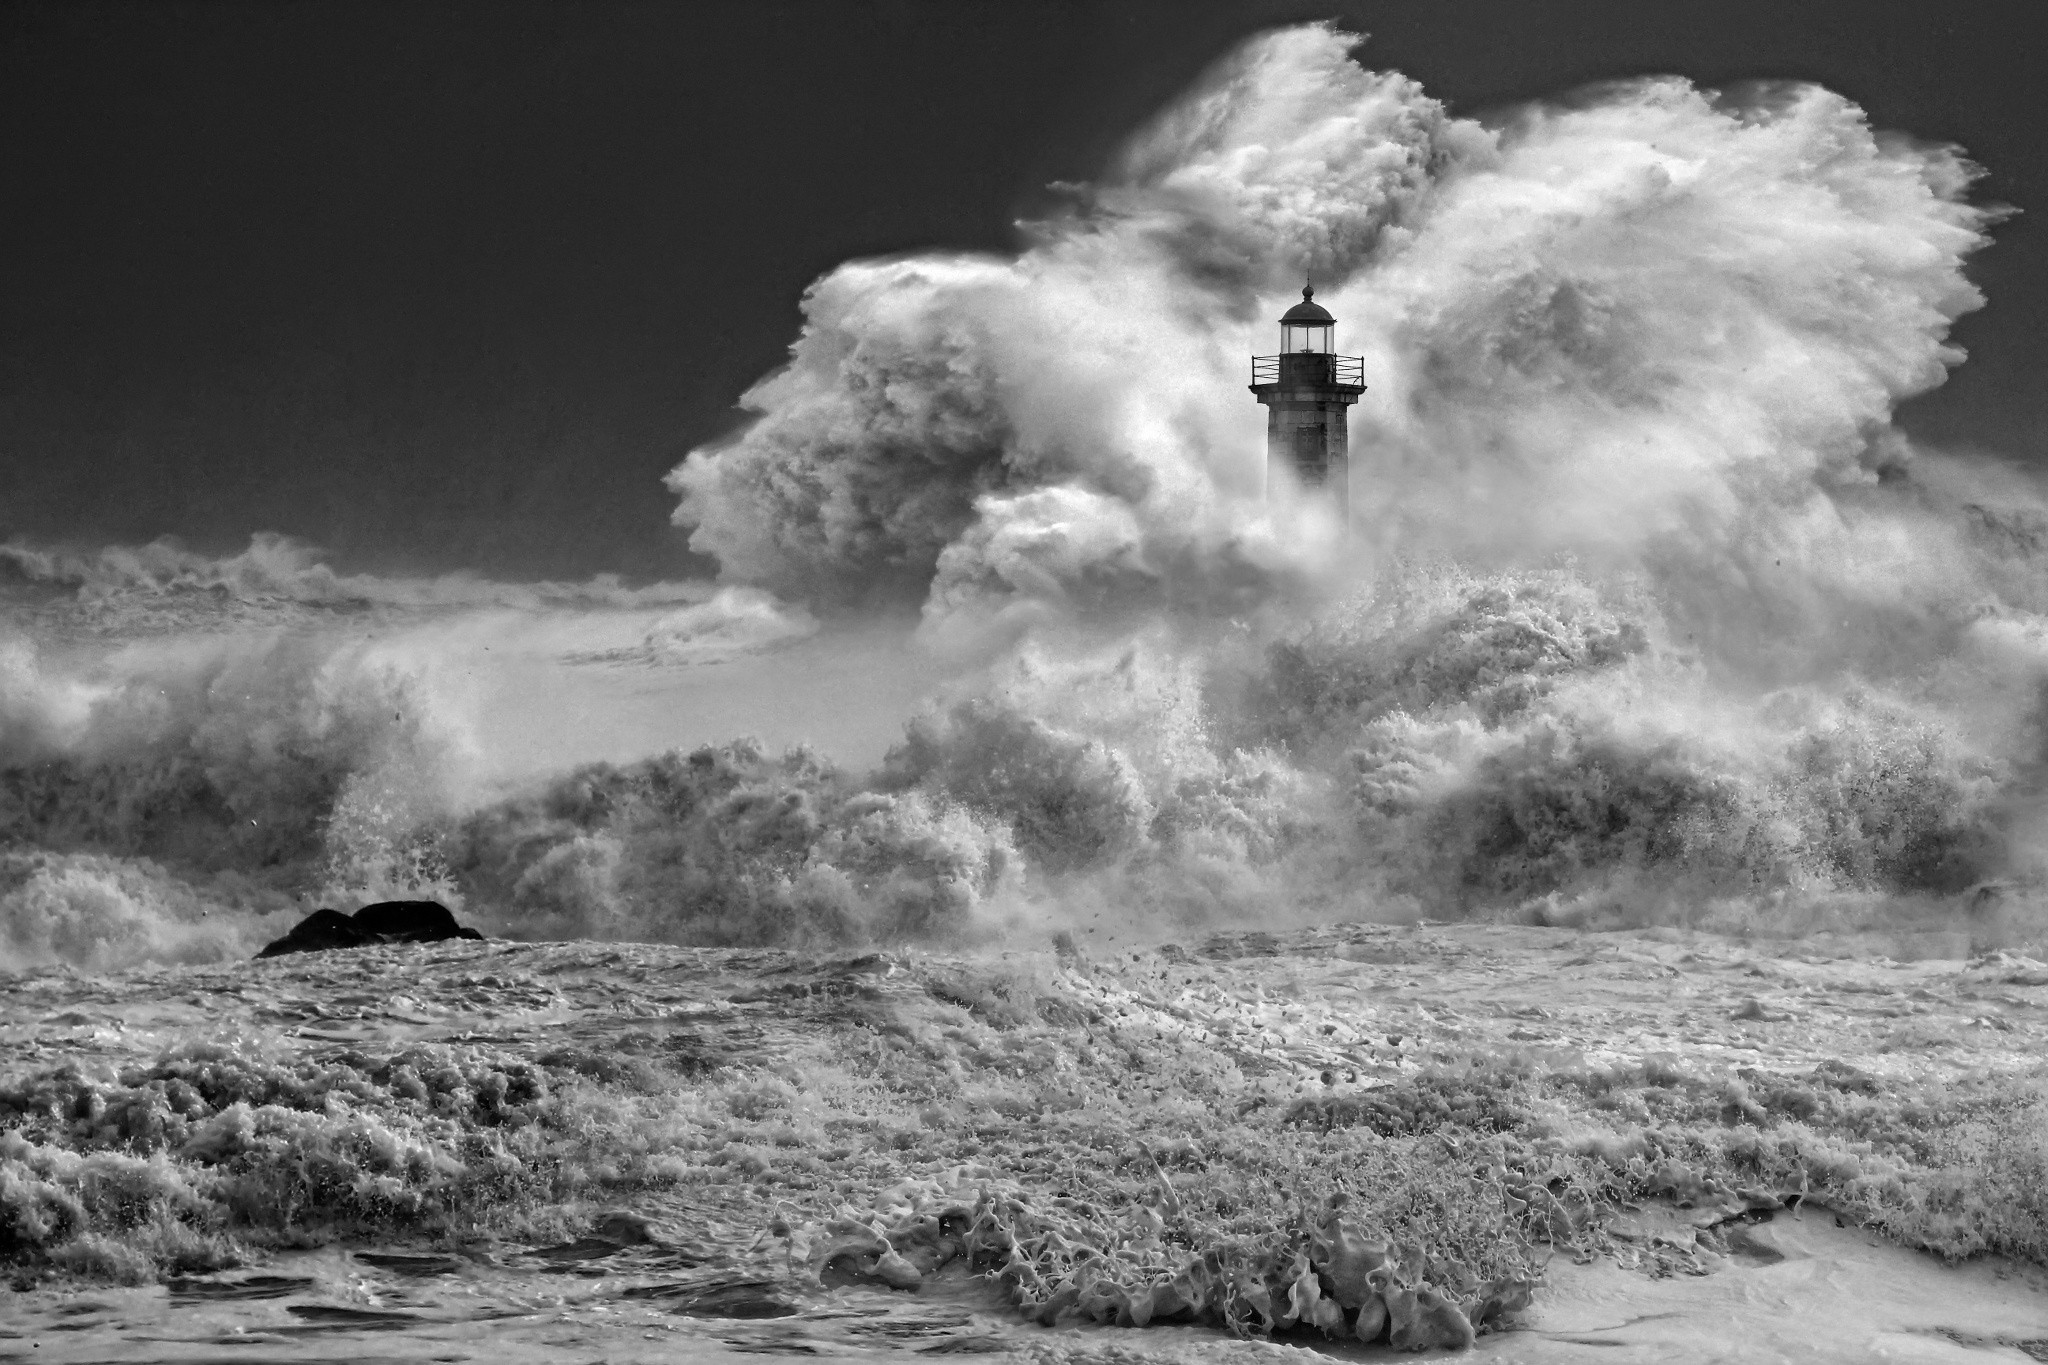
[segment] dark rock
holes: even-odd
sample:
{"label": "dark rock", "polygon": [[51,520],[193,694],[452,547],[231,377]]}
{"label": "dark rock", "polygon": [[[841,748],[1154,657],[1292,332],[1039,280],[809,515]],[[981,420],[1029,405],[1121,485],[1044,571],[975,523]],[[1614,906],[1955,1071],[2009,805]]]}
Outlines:
{"label": "dark rock", "polygon": [[360,946],[366,941],[363,932],[350,917],[336,910],[323,908],[304,919],[286,935],[271,942],[257,955],[260,959],[288,954]]}
{"label": "dark rock", "polygon": [[399,943],[437,942],[452,939],[482,940],[483,935],[458,923],[446,906],[430,901],[390,901],[364,906],[352,918],[368,942]]}
{"label": "dark rock", "polygon": [[256,956],[266,958],[290,954],[387,943],[426,943],[457,939],[482,940],[482,933],[459,924],[447,907],[433,901],[391,901],[365,906],[351,917],[331,909],[320,909],[300,922],[288,934],[271,942]]}

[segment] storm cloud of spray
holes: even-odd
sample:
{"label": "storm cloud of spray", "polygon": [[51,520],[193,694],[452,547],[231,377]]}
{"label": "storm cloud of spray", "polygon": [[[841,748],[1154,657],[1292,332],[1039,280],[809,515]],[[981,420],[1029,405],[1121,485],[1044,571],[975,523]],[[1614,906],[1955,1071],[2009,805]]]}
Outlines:
{"label": "storm cloud of spray", "polygon": [[[1889,546],[1848,553],[1839,492],[1904,459],[1888,417],[1898,400],[1937,384],[1959,355],[1944,340],[1951,320],[1982,302],[1960,270],[1989,217],[1963,200],[1972,170],[1954,151],[1874,134],[1849,102],[1816,87],[1782,86],[1717,97],[1673,78],[1608,87],[1489,126],[1451,118],[1412,81],[1355,65],[1346,35],[1315,26],[1258,38],[1134,140],[1113,180],[1016,258],[918,257],[844,265],[815,284],[790,364],[746,396],[761,417],[729,446],[697,452],[670,476],[695,548],[717,556],[727,577],[806,597],[901,585],[937,615],[1001,612],[1016,603],[1074,615],[1231,584],[1262,594],[1298,569],[1357,574],[1397,553],[1514,563],[1557,550],[1631,567],[1676,551],[1727,574],[1793,551],[1805,578],[1866,580]],[[1373,390],[1354,412],[1359,538],[1342,545],[1273,526],[1262,504],[1261,411],[1244,396],[1245,360],[1305,274],[1339,318],[1343,348],[1364,353]]]}
{"label": "storm cloud of spray", "polygon": [[[1874,131],[1849,100],[1807,84],[1705,92],[1676,77],[1616,83],[1481,122],[1451,117],[1414,82],[1352,61],[1353,37],[1315,25],[1256,38],[1134,138],[1109,178],[1014,258],[923,256],[846,264],[814,284],[789,364],[746,395],[756,422],[673,471],[680,522],[729,579],[828,604],[870,594],[914,595],[933,640],[1110,674],[1195,669],[1200,693],[1154,715],[1203,740],[1147,760],[1141,725],[1078,713],[1072,688],[1005,685],[918,723],[886,773],[1006,815],[1042,869],[1158,858],[1180,825],[1161,816],[1190,777],[1234,763],[1289,778],[1273,827],[1340,831],[1347,856],[1305,880],[1267,867],[1253,882],[1322,904],[1374,896],[1451,909],[1593,897],[1935,896],[2036,873],[2042,502],[2025,482],[1910,449],[1891,412],[1962,359],[1947,330],[1983,300],[1962,270],[1999,212],[1967,201],[1974,170],[1957,150]],[[1354,412],[1351,535],[1263,488],[1261,411],[1244,396],[1245,362],[1305,274],[1340,321],[1340,350],[1362,352],[1371,389]],[[1044,758],[1057,735],[1074,748],[1064,768]],[[1024,797],[1018,772],[1062,788]],[[1252,860],[1293,857],[1270,838]]]}
{"label": "storm cloud of spray", "polygon": [[[647,761],[591,764],[503,800],[453,796],[475,738],[437,719],[423,678],[376,656],[271,645],[218,661],[272,681],[196,691],[126,745],[105,685],[18,653],[1,693],[14,798],[33,829],[0,877],[0,909],[29,956],[82,960],[77,941],[150,881],[355,859],[361,888],[408,867],[494,932],[754,943],[1116,928],[1146,932],[1250,917],[1497,913],[1575,921],[1671,919],[1761,931],[1896,914],[2037,916],[2043,882],[2046,501],[2023,476],[1910,448],[1891,412],[1961,362],[1947,329],[1982,300],[1962,271],[1998,214],[1966,198],[1974,171],[1957,150],[1874,131],[1848,100],[1809,85],[1704,92],[1675,77],[1606,86],[1480,121],[1452,117],[1409,78],[1360,66],[1350,36],[1316,25],[1255,38],[1135,136],[1109,173],[1008,257],[931,254],[845,263],[812,285],[789,363],[745,395],[754,420],[670,474],[693,549],[717,557],[723,580],[623,604],[617,584],[532,590],[564,658],[694,662],[808,637],[881,607],[921,609],[923,642],[954,674],[874,772],[739,741]],[[263,540],[238,562],[0,556],[33,584],[67,583],[63,621],[146,621],[222,595],[277,615],[537,609],[490,584],[348,581]],[[1373,386],[1352,413],[1352,525],[1264,485],[1264,413],[1245,392],[1247,363],[1307,274]],[[300,816],[259,837],[234,806],[290,785],[267,770],[217,786],[207,844],[173,821],[52,790],[154,791],[233,771],[242,732],[272,735],[281,773],[323,754]],[[630,641],[576,644],[578,612],[661,612]],[[118,674],[138,699],[155,684],[139,665]],[[199,952],[133,931],[142,953]],[[263,696],[289,725],[242,717]],[[128,812],[89,830],[67,811]]]}

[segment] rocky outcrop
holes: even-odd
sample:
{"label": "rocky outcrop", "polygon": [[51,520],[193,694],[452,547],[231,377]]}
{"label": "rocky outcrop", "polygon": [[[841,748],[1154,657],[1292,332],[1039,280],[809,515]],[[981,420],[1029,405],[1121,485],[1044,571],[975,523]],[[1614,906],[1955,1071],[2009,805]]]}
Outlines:
{"label": "rocky outcrop", "polygon": [[257,956],[261,959],[297,953],[391,943],[425,943],[459,939],[482,940],[483,934],[458,923],[447,907],[433,901],[392,901],[368,905],[351,915],[323,908],[304,919],[287,934],[269,943]]}

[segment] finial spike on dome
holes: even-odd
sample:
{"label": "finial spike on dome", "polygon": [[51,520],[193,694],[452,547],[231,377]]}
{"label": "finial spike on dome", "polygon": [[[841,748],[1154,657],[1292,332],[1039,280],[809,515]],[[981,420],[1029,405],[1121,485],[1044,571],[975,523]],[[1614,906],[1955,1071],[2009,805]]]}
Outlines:
{"label": "finial spike on dome", "polygon": [[1306,277],[1302,294],[1304,301],[1312,301],[1314,292],[1312,285]]}

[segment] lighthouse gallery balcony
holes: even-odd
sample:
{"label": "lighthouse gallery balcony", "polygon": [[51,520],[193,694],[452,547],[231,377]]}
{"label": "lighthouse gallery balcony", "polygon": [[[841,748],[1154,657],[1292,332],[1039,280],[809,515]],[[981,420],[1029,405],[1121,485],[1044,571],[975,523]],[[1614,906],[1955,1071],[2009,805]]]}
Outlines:
{"label": "lighthouse gallery balcony", "polygon": [[1279,386],[1290,388],[1321,388],[1364,389],[1363,356],[1345,356],[1322,352],[1289,352],[1271,356],[1253,356],[1252,361],[1252,387]]}

